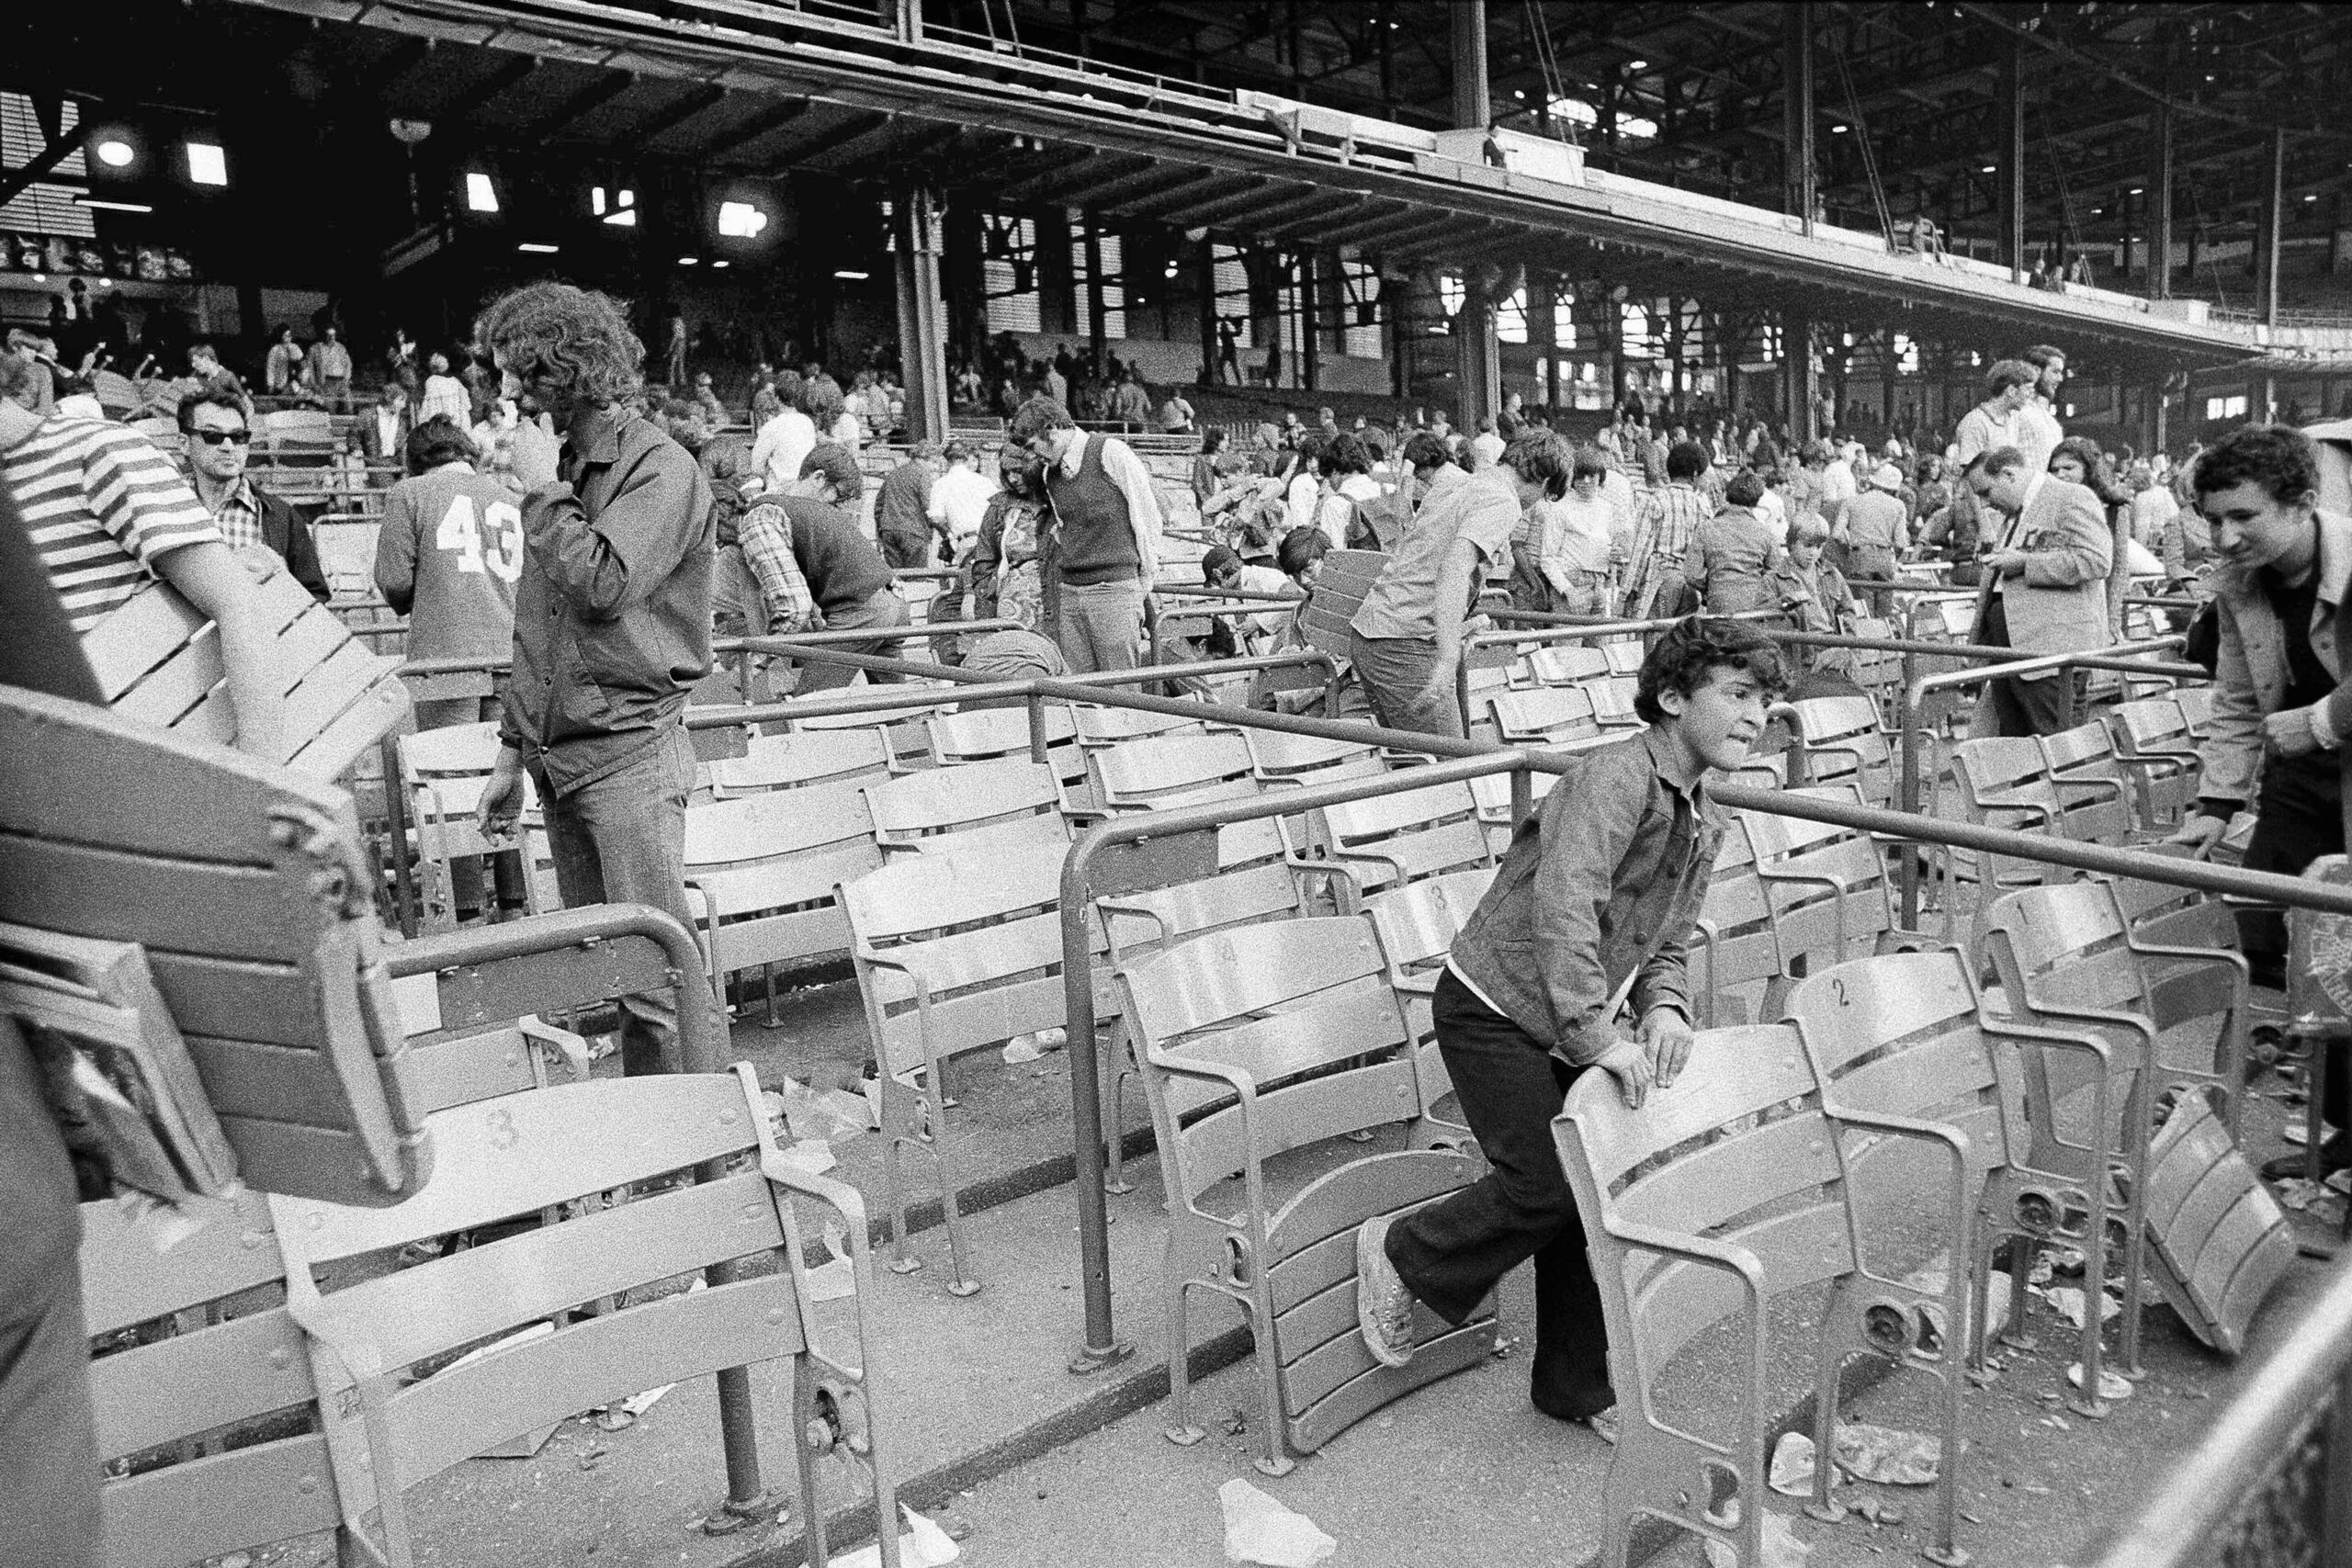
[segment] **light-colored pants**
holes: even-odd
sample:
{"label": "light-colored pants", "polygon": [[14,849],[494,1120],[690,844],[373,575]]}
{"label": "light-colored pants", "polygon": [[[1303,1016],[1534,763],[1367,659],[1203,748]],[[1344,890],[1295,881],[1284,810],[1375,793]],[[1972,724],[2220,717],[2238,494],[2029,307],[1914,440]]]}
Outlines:
{"label": "light-colored pants", "polygon": [[1464,733],[1455,684],[1449,678],[1435,694],[1424,694],[1432,675],[1439,668],[1434,638],[1373,638],[1351,630],[1351,658],[1356,681],[1368,697],[1379,724],[1384,728],[1462,739]]}
{"label": "light-colored pants", "polygon": [[1059,583],[1057,610],[1048,630],[1073,674],[1138,668],[1145,594],[1138,579],[1096,584]]}

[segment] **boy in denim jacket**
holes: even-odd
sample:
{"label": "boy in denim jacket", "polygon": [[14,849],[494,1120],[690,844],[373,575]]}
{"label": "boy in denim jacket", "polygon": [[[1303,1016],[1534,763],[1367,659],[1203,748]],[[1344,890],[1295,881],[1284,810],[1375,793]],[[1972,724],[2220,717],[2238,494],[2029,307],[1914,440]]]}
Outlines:
{"label": "boy in denim jacket", "polygon": [[1358,1230],[1359,1318],[1368,1347],[1384,1364],[1401,1365],[1412,1356],[1411,1305],[1417,1298],[1451,1324],[1464,1322],[1507,1272],[1532,1257],[1536,1267],[1537,1318],[1531,1394],[1539,1411],[1613,1435],[1605,1324],[1572,1193],[1558,1161],[1550,1131],[1569,1083],[1590,1067],[1609,1072],[1632,1107],[1679,1075],[1692,1044],[1685,961],[1723,832],[1702,782],[1711,770],[1736,769],[1764,727],[1766,704],[1782,681],[1775,645],[1741,623],[1692,616],[1665,634],[1644,660],[1634,705],[1650,728],[1574,757],[1535,816],[1521,825],[1488,891],[1455,941],[1433,998],[1436,1035],[1464,1113],[1492,1168],[1480,1181],[1401,1216],[1374,1218]]}

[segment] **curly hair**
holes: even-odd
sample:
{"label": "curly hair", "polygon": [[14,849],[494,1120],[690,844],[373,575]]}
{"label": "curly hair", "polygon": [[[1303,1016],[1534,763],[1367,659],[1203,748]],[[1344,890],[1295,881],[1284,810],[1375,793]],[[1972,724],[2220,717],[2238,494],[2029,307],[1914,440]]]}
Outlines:
{"label": "curly hair", "polygon": [[639,389],[645,347],[628,324],[626,310],[611,297],[562,283],[543,282],[524,286],[492,302],[477,320],[476,335],[506,368],[526,383],[542,378],[583,404],[610,404]]}
{"label": "curly hair", "polygon": [[1779,649],[1770,639],[1747,624],[1723,618],[1691,615],[1667,630],[1648,652],[1638,673],[1634,706],[1636,715],[1652,725],[1663,722],[1667,716],[1657,699],[1662,693],[1671,691],[1687,696],[1707,682],[1710,672],[1718,668],[1738,669],[1753,676],[1770,692],[1779,692],[1786,682]]}
{"label": "curly hair", "polygon": [[2229,432],[2197,458],[2192,481],[2197,495],[2202,496],[2252,482],[2280,504],[2295,504],[2320,487],[2316,448],[2308,434],[2284,424],[2248,424]]}
{"label": "curly hair", "polygon": [[1523,482],[1539,487],[1544,497],[1555,502],[1563,498],[1569,489],[1575,466],[1573,454],[1565,439],[1549,432],[1526,432],[1511,440],[1499,461]]}

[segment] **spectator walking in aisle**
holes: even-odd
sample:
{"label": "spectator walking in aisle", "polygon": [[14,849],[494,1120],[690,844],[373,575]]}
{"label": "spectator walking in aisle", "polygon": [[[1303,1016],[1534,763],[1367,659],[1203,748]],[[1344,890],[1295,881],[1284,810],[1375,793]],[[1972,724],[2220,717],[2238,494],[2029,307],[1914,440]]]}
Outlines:
{"label": "spectator walking in aisle", "polygon": [[[694,927],[684,885],[684,813],[695,780],[695,754],[681,721],[690,689],[711,671],[713,529],[711,490],[692,457],[623,401],[639,389],[644,350],[616,300],[560,283],[535,283],[501,297],[481,316],[479,332],[524,416],[514,446],[525,538],[523,571],[516,587],[513,671],[502,710],[502,748],[477,813],[487,836],[510,835],[523,805],[523,773],[532,775],[565,908],[611,902],[649,904]],[[622,1000],[623,1069],[631,1076],[677,1068],[678,1007],[712,1005],[698,975]]]}
{"label": "spectator walking in aisle", "polygon": [[752,458],[752,468],[772,494],[782,494],[797,482],[802,464],[818,441],[817,427],[799,405],[805,384],[797,371],[786,370],[777,375],[773,391],[778,405],[756,430]]}
{"label": "spectator walking in aisle", "polygon": [[[2173,840],[2202,851],[2217,843],[2232,818],[2251,804],[2257,818],[2242,862],[2245,868],[2296,876],[2322,855],[2346,852],[2341,749],[2352,728],[2352,687],[2343,683],[2342,615],[2352,583],[2352,519],[2319,507],[2320,471],[2316,449],[2308,436],[2285,425],[2247,425],[2227,434],[2201,457],[2193,474],[2197,505],[2211,528],[2222,563],[2214,577],[2219,656],[2211,726],[2199,747],[2199,807]],[[2274,912],[2240,914],[2241,944],[2257,986],[2283,987],[2288,939],[2282,918]],[[2352,1125],[2341,1043],[2331,1044],[2325,1114],[2340,1129]],[[2352,1136],[2339,1130],[2321,1148],[2324,1166],[2352,1167]],[[2292,1151],[2266,1176],[2301,1174],[2303,1155]]]}
{"label": "spectator walking in aisle", "polygon": [[935,480],[944,468],[939,444],[926,440],[914,443],[907,459],[884,478],[876,502],[876,534],[883,558],[890,568],[924,568],[931,564],[933,537],[936,532],[944,543],[944,536],[931,520],[931,505]]}
{"label": "spectator walking in aisle", "polygon": [[1183,397],[1180,389],[1172,384],[1158,412],[1159,428],[1162,434],[1173,435],[1189,434],[1193,431],[1195,410]]}
{"label": "spectator walking in aisle", "polygon": [[1724,509],[1697,525],[1689,553],[1690,578],[1699,590],[1706,615],[1730,615],[1769,607],[1776,598],[1770,577],[1780,565],[1781,553],[1770,528],[1754,511],[1765,490],[1760,479],[1751,471],[1742,471],[1728,481]]}
{"label": "spectator walking in aisle", "polygon": [[1162,516],[1148,468],[1126,444],[1112,436],[1080,433],[1061,403],[1032,398],[1012,420],[1007,435],[1042,461],[1052,525],[1045,554],[1049,631],[1074,673],[1136,668],[1146,596],[1156,580]]}
{"label": "spectator walking in aisle", "polygon": [[[910,615],[896,590],[893,570],[859,526],[856,510],[865,478],[847,448],[827,442],[811,452],[794,493],[761,500],[737,524],[743,554],[761,587],[772,635],[808,630],[870,629],[884,634],[909,625]],[[848,686],[859,672],[854,667],[814,660],[801,662],[795,692],[802,694]],[[890,635],[842,645],[843,651],[888,658],[902,657],[901,639]],[[904,679],[896,673],[867,672],[871,683],[897,683]]]}
{"label": "spectator walking in aisle", "polygon": [[384,358],[388,380],[398,383],[413,401],[420,389],[419,362],[416,346],[404,328],[395,328],[391,344],[387,348]]}
{"label": "spectator walking in aisle", "polygon": [[[1911,546],[1911,535],[1907,510],[1899,496],[1904,484],[1900,469],[1892,462],[1881,464],[1871,472],[1869,487],[1848,502],[1832,533],[1846,546],[1847,570],[1856,578],[1890,581],[1898,575],[1900,553]],[[1892,588],[1865,588],[1871,615],[1881,619],[1892,618],[1897,604]]]}
{"label": "spectator walking in aisle", "polygon": [[[475,470],[475,444],[454,422],[440,416],[420,423],[410,436],[405,457],[408,475],[387,492],[373,570],[375,585],[394,613],[409,616],[407,658],[504,659],[513,649],[514,592],[524,566],[525,533],[514,494],[496,479]],[[435,676],[436,695],[413,705],[419,732],[500,718],[505,679],[484,670]],[[452,913],[462,921],[482,911],[482,856],[453,859],[450,871]],[[520,910],[527,901],[520,855],[510,852],[492,857],[496,903],[501,909]]]}
{"label": "spectator walking in aisle", "polygon": [[447,418],[462,428],[471,423],[471,400],[465,383],[451,373],[451,365],[447,355],[435,350],[427,360],[428,372],[418,405],[419,423],[438,417]]}
{"label": "spectator walking in aisle", "polygon": [[2059,400],[2066,374],[2066,360],[2063,350],[2050,344],[2037,344],[2026,350],[2022,359],[2034,371],[2034,382],[2016,413],[2016,444],[2033,468],[2046,467],[2065,437],[2059,415]]}
{"label": "spectator walking in aisle", "polygon": [[685,384],[689,330],[682,310],[673,308],[667,313],[664,382],[674,390]]}
{"label": "spectator walking in aisle", "polygon": [[945,468],[932,488],[927,513],[929,523],[941,533],[947,564],[959,564],[974,547],[996,488],[978,469],[978,456],[969,442],[956,440],[949,442],[943,455]]}
{"label": "spectator walking in aisle", "polygon": [[309,526],[288,502],[254,485],[246,470],[254,434],[243,403],[222,392],[209,392],[182,402],[177,412],[178,427],[187,441],[187,459],[195,493],[232,550],[266,549],[283,563],[297,581],[322,604],[330,596]]}
{"label": "spectator walking in aisle", "polygon": [[693,400],[703,411],[709,428],[715,432],[728,423],[728,412],[716,391],[711,372],[700,371],[695,375]]}
{"label": "spectator walking in aisle", "polygon": [[1139,431],[1148,428],[1151,416],[1148,392],[1143,382],[1140,371],[1131,367],[1125,378],[1120,381],[1113,395],[1110,414],[1112,419],[1129,428]]}
{"label": "spectator walking in aisle", "polygon": [[306,360],[306,378],[312,392],[332,413],[349,414],[353,408],[351,389],[353,365],[348,347],[340,341],[339,329],[331,324],[324,326],[319,339],[311,345]]}
{"label": "spectator walking in aisle", "polygon": [[1468,444],[1479,468],[1489,467],[1499,461],[1507,443],[1498,432],[1497,423],[1492,415],[1480,416],[1476,423],[1476,433]]}
{"label": "spectator walking in aisle", "polygon": [[[2020,360],[1996,361],[1985,374],[1986,395],[1982,402],[1963,414],[1957,428],[1955,463],[1963,469],[1986,452],[2006,448],[2023,449],[2019,412],[2032,396],[2038,374],[2033,367]],[[2046,451],[2042,462],[2030,465],[2038,473],[2046,464]]]}
{"label": "spectator walking in aisle", "polygon": [[1464,629],[1487,570],[1510,560],[1510,539],[1521,512],[1540,500],[1559,501],[1567,491],[1574,464],[1564,441],[1547,433],[1525,435],[1507,448],[1501,463],[1473,474],[1416,449],[1422,438],[1408,444],[1408,457],[1430,459],[1427,495],[1416,518],[1351,620],[1351,659],[1355,674],[1383,727],[1461,739],[1464,722],[1454,684]]}
{"label": "spectator walking in aisle", "polygon": [[173,462],[132,429],[105,422],[41,415],[35,410],[39,367],[17,355],[0,356],[0,478],[15,504],[16,519],[38,551],[74,634],[85,639],[114,612],[154,581],[167,583],[215,626],[240,750],[273,761],[281,760],[283,694],[274,633],[254,595],[253,581]]}
{"label": "spectator walking in aisle", "polygon": [[1488,889],[1455,939],[1435,990],[1432,1017],[1444,1065],[1489,1170],[1478,1181],[1401,1214],[1368,1220],[1355,1234],[1358,1319],[1366,1347],[1381,1364],[1401,1366],[1413,1358],[1416,1301],[1451,1325],[1465,1322],[1512,1269],[1533,1260],[1537,1314],[1529,1394],[1539,1412],[1615,1437],[1607,1326],[1588,1258],[1583,1226],[1554,1145],[1551,1124],[1575,1078],[1596,1067],[1611,1076],[1631,1108],[1677,1081],[1694,1041],[1686,959],[1724,829],[1706,780],[1744,764],[1781,674],[1771,642],[1739,623],[1694,618],[1667,631],[1643,661],[1634,706],[1650,729],[1572,756],[1540,810],[1519,826]]}
{"label": "spectator walking in aisle", "polygon": [[1686,557],[1696,530],[1713,512],[1696,487],[1709,464],[1703,446],[1687,441],[1674,445],[1665,458],[1666,484],[1645,496],[1631,551],[1631,579],[1624,613],[1632,619],[1670,617],[1685,613]]}
{"label": "spectator walking in aisle", "polygon": [[[2106,584],[2113,549],[2109,530],[2095,493],[2029,466],[2021,451],[2006,446],[1982,455],[1967,467],[1962,477],[1977,499],[2003,516],[1996,547],[1985,558],[1970,641],[2039,655],[2089,651],[2109,645]],[[2080,672],[2046,671],[2026,675],[1990,677],[1972,716],[1972,734],[2018,737],[2055,734],[2068,724]]]}

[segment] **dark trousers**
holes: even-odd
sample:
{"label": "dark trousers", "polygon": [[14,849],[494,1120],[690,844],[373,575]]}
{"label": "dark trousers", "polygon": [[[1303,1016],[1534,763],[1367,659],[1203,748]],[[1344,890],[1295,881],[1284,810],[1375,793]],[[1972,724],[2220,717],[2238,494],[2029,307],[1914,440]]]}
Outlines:
{"label": "dark trousers", "polygon": [[[2057,734],[2068,728],[2072,712],[2080,704],[2069,701],[2073,687],[2082,680],[2082,672],[2061,671],[2035,680],[1995,677],[1985,682],[1984,700],[1989,704],[1998,737],[2021,738]],[[2010,647],[2004,598],[1996,594],[1990,601],[1982,628],[1984,641],[1989,646]]]}
{"label": "dark trousers", "polygon": [[1492,1169],[1476,1182],[1408,1215],[1388,1232],[1387,1255],[1414,1295],[1450,1323],[1461,1324],[1511,1269],[1532,1258],[1535,1268],[1537,1319],[1530,1392],[1536,1407],[1561,1419],[1579,1419],[1612,1405],[1604,1315],[1587,1255],[1584,1231],[1554,1143],[1551,1123],[1578,1070],[1553,1056],[1544,1044],[1478,1000],[1450,971],[1442,976],[1433,997],[1433,1021],[1441,1051],[1465,1118]]}
{"label": "dark trousers", "polygon": [[[2267,761],[2257,803],[2257,820],[2243,859],[2245,868],[2299,876],[2320,856],[2346,852],[2340,759],[2332,752],[2290,760],[2273,756]],[[2242,947],[2256,984],[2283,987],[2289,943],[2285,919],[2276,912],[2250,911],[2236,915]],[[2333,1043],[2323,1113],[2339,1128],[2352,1122],[2352,1086],[2343,1044]]]}

